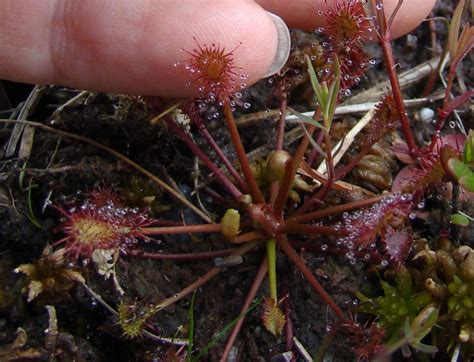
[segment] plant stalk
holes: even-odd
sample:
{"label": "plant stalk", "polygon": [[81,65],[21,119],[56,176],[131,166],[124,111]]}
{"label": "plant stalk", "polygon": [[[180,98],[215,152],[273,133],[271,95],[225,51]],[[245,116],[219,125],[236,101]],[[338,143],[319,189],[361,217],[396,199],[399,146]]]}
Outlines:
{"label": "plant stalk", "polygon": [[280,246],[285,253],[288,257],[296,266],[303,274],[308,281],[313,287],[327,305],[333,310],[336,315],[343,323],[352,324],[351,320],[347,317],[322,286],[306,265],[302,258],[300,257],[289,243],[285,236],[281,235],[277,239]]}
{"label": "plant stalk", "polygon": [[269,285],[270,293],[270,297],[277,303],[278,299],[277,294],[277,286],[276,263],[276,242],[275,238],[270,238],[267,242],[267,249],[268,267]]}
{"label": "plant stalk", "polygon": [[223,186],[225,186],[232,195],[234,199],[238,199],[242,194],[242,193],[222,172],[204,153],[194,142],[189,135],[187,135],[181,127],[177,125],[175,121],[167,115],[164,119],[166,123],[181,140],[189,147],[193,154],[197,156],[215,176]]}
{"label": "plant stalk", "polygon": [[227,125],[236,153],[238,159],[245,179],[249,187],[250,193],[252,197],[254,203],[260,204],[265,202],[263,195],[257,183],[251,168],[250,163],[247,156],[242,143],[235,121],[229,101],[229,99],[224,101],[224,113]]}
{"label": "plant stalk", "polygon": [[[410,125],[402,95],[398,77],[396,70],[396,65],[394,59],[393,50],[391,45],[390,26],[392,24],[387,25],[386,17],[382,0],[375,1],[372,1],[372,5],[377,15],[378,22],[380,29],[379,36],[379,40],[383,53],[385,65],[390,82],[394,99],[397,106],[403,133],[408,146],[409,147],[410,155],[415,159],[418,153],[418,147],[415,141]],[[377,4],[381,4],[383,6],[374,6],[374,2]],[[391,20],[393,20],[394,15],[393,13]]]}

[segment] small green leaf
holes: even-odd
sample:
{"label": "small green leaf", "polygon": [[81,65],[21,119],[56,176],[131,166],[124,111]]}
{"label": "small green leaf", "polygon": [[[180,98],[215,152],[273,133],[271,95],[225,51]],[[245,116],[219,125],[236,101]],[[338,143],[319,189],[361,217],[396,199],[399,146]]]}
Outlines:
{"label": "small green leaf", "polygon": [[449,169],[454,176],[458,181],[463,177],[472,175],[473,173],[472,172],[467,165],[466,165],[461,161],[455,158],[450,158],[447,163],[449,168]]}
{"label": "small green leaf", "polygon": [[460,0],[453,14],[448,30],[448,46],[451,60],[455,58],[458,50],[458,41],[460,28],[461,24],[463,9],[465,4],[465,0]]}
{"label": "small green leaf", "polygon": [[339,60],[337,56],[335,56],[334,63],[334,78],[330,87],[329,94],[330,102],[327,108],[327,120],[329,121],[329,125],[326,126],[330,128],[330,123],[332,122],[337,104],[340,88],[340,80],[341,76],[340,65]]}
{"label": "small green leaf", "polygon": [[231,208],[227,209],[224,215],[221,220],[221,232],[228,240],[233,241],[240,232],[240,215],[239,211]]}
{"label": "small green leaf", "polygon": [[360,292],[359,291],[355,291],[355,296],[362,302],[368,302],[372,300]]}
{"label": "small green leaf", "polygon": [[468,226],[470,222],[469,218],[466,216],[462,214],[453,214],[450,219],[451,223],[460,226]]}
{"label": "small green leaf", "polygon": [[438,319],[439,315],[439,309],[432,304],[425,307],[411,323],[410,329],[412,333],[412,337],[414,337],[414,342],[420,343],[423,338],[428,334],[429,334],[436,323]]}
{"label": "small green leaf", "polygon": [[463,152],[463,162],[467,164],[473,162],[474,160],[474,134],[471,130],[466,141]]}
{"label": "small green leaf", "polygon": [[458,181],[460,186],[466,190],[470,192],[474,192],[474,173],[471,172],[469,175],[462,176]]}
{"label": "small green leaf", "polygon": [[297,111],[290,107],[287,107],[289,111],[299,118],[302,122],[313,125],[324,130],[326,130],[326,128],[320,123],[312,118],[301,113]]}
{"label": "small green leaf", "polygon": [[437,353],[438,349],[436,346],[429,345],[419,342],[413,344],[412,347],[421,352],[429,354],[433,354]]}
{"label": "small green leaf", "polygon": [[322,109],[323,108],[326,103],[326,100],[327,94],[325,95],[322,87],[317,77],[315,70],[309,57],[310,56],[305,56],[307,62],[308,70],[308,71],[310,78],[311,84],[316,95],[318,101]]}

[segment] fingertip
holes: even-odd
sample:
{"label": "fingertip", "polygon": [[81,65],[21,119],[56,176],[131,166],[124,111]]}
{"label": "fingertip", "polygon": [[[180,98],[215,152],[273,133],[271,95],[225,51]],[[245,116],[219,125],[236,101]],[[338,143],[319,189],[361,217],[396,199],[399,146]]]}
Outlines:
{"label": "fingertip", "polygon": [[[199,87],[200,82],[196,80],[196,75],[186,71],[185,67],[179,66],[170,72],[169,66],[177,61],[182,65],[186,63],[189,57],[187,53],[192,51],[198,46],[204,47],[214,44],[225,52],[232,51],[233,63],[236,70],[245,80],[236,85],[237,89],[253,84],[260,79],[274,74],[282,68],[288,57],[291,45],[291,40],[288,28],[281,18],[264,10],[253,2],[229,1],[218,3],[209,1],[210,8],[208,9],[201,3],[200,10],[209,15],[201,17],[195,12],[186,29],[181,29],[168,35],[174,47],[161,57],[157,57],[162,63],[165,58],[168,64],[161,64],[168,74],[168,92],[178,95],[194,96],[199,95],[196,91]],[[192,83],[187,89],[183,89],[183,84]]]}
{"label": "fingertip", "polygon": [[[285,20],[289,27],[293,28],[297,28],[309,31],[313,30],[320,26],[324,26],[325,22],[325,16],[317,14],[319,10],[328,10],[331,6],[331,4],[341,0],[328,1],[324,0],[302,0],[292,1],[270,0],[255,0],[264,8],[278,15]],[[407,33],[417,27],[430,12],[435,4],[436,0],[410,0],[403,3],[394,23],[393,32],[393,38],[398,37]],[[385,0],[383,4],[388,18],[398,4],[398,0]]]}

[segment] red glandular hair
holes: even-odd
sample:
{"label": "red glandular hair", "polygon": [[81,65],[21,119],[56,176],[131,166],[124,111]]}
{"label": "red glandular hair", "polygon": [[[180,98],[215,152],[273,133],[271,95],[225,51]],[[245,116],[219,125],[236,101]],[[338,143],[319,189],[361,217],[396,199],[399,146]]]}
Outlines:
{"label": "red glandular hair", "polygon": [[150,239],[141,233],[140,228],[149,225],[153,222],[144,211],[132,208],[126,207],[124,202],[110,190],[106,189],[92,192],[87,200],[80,205],[71,208],[67,211],[57,208],[66,219],[60,226],[60,230],[67,235],[55,244],[64,243],[67,255],[72,259],[81,259],[86,260],[90,259],[95,249],[116,249],[125,250],[136,243],[140,239]]}
{"label": "red glandular hair", "polygon": [[[243,81],[247,78],[244,74],[238,75],[237,70],[241,68],[234,65],[234,52],[237,47],[231,51],[227,51],[216,44],[210,44],[212,46],[202,45],[195,39],[197,47],[191,51],[183,50],[191,57],[184,62],[187,70],[197,77],[192,81],[199,84],[199,89],[203,94],[203,98],[215,98],[220,101],[226,100],[229,97],[237,90],[237,81],[239,77]],[[245,87],[245,82],[240,86]]]}

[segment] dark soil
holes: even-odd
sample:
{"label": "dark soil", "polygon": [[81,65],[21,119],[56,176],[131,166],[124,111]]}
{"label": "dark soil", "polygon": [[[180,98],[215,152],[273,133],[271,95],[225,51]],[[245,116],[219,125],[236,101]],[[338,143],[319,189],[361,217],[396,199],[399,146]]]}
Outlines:
{"label": "dark soil", "polygon": [[[22,288],[26,288],[27,280],[23,275],[13,273],[13,268],[39,258],[45,245],[61,238],[55,227],[59,219],[57,211],[43,205],[49,200],[62,207],[79,194],[104,185],[115,188],[125,195],[136,192],[136,184],[158,200],[153,205],[154,217],[197,224],[199,218],[130,167],[94,146],[37,130],[28,163],[14,156],[0,160],[0,360],[49,360],[53,354],[58,360],[111,361],[160,361],[169,351],[177,348],[145,338],[125,339],[114,317],[79,285],[52,299],[41,296],[27,304]],[[208,183],[209,175],[202,164],[198,175],[191,152],[163,125],[151,126],[148,121],[155,116],[148,106],[129,97],[104,94],[92,94],[53,117],[56,108],[76,95],[78,91],[51,86],[44,93],[30,119],[91,138],[122,153],[164,180],[173,183],[196,203],[195,178],[201,184]],[[201,348],[237,316],[262,258],[263,250],[244,256],[242,264],[230,267],[197,291],[194,305],[195,327],[195,348]],[[213,261],[186,262],[154,261],[124,255],[118,262],[116,271],[120,285],[126,292],[124,299],[127,303],[151,304],[176,293],[212,267]],[[299,272],[283,255],[278,255],[278,272],[281,294],[288,294],[293,333],[313,357],[335,321],[332,314]],[[367,286],[365,265],[349,266],[343,259],[305,251],[303,256],[310,269],[318,275],[323,285],[342,309],[353,310],[356,302],[352,292]],[[248,316],[233,351],[234,361],[285,361],[286,342],[284,337],[275,338],[263,328],[257,307]],[[194,236],[162,237],[159,243],[142,243],[137,248],[166,253],[187,253],[222,249],[230,246],[220,237]],[[410,36],[396,41],[395,52],[402,72],[434,56],[431,46],[428,24],[424,24]],[[153,333],[166,337],[188,338],[190,298],[186,298],[156,315]],[[114,307],[121,300],[111,280],[105,280],[91,268],[83,267],[83,273],[87,284]],[[271,146],[274,122],[266,121],[254,127],[241,129],[247,151],[262,146]],[[266,80],[244,93],[244,101],[253,104],[250,110],[241,109],[237,112],[255,112],[277,105],[269,102],[272,88]],[[435,236],[447,221],[443,214],[445,205],[432,201],[429,221],[415,225],[421,237]],[[353,95],[386,77],[380,52],[374,45],[369,49],[377,63],[354,91]],[[60,334],[54,352],[45,347],[45,329],[49,327],[45,305],[55,305]],[[353,361],[351,345],[341,337],[336,337],[326,355],[328,361]],[[223,148],[230,154],[232,149],[222,119],[212,120],[209,126]],[[221,215],[226,206],[214,202],[208,194],[200,190],[201,201],[212,215]],[[305,110],[310,109],[304,90],[300,89],[291,100],[294,107]],[[217,361],[223,349],[224,337],[210,351],[204,360]],[[435,15],[444,16],[453,12],[451,2],[439,1]],[[466,83],[472,85],[473,75],[467,59],[462,70]],[[22,346],[13,346],[20,327],[26,332],[27,339]],[[417,97],[424,86],[423,82],[407,91],[407,98]],[[7,143],[12,127],[0,128],[0,142]],[[436,28],[438,39],[445,39],[446,30],[440,22]],[[371,180],[360,177],[353,180],[366,188]],[[464,117],[466,128],[472,128],[472,115]],[[266,282],[257,296],[268,295]],[[401,166],[392,158],[391,173]],[[5,87],[12,100],[13,85],[9,84]],[[354,119],[348,118],[339,122],[353,123]],[[215,191],[221,191],[218,185],[210,184]],[[35,218],[40,226],[33,225],[30,218]],[[29,181],[34,186],[28,196]],[[416,136],[423,139],[423,128]],[[340,196],[332,195],[335,203]],[[200,137],[193,131],[199,144]]]}

